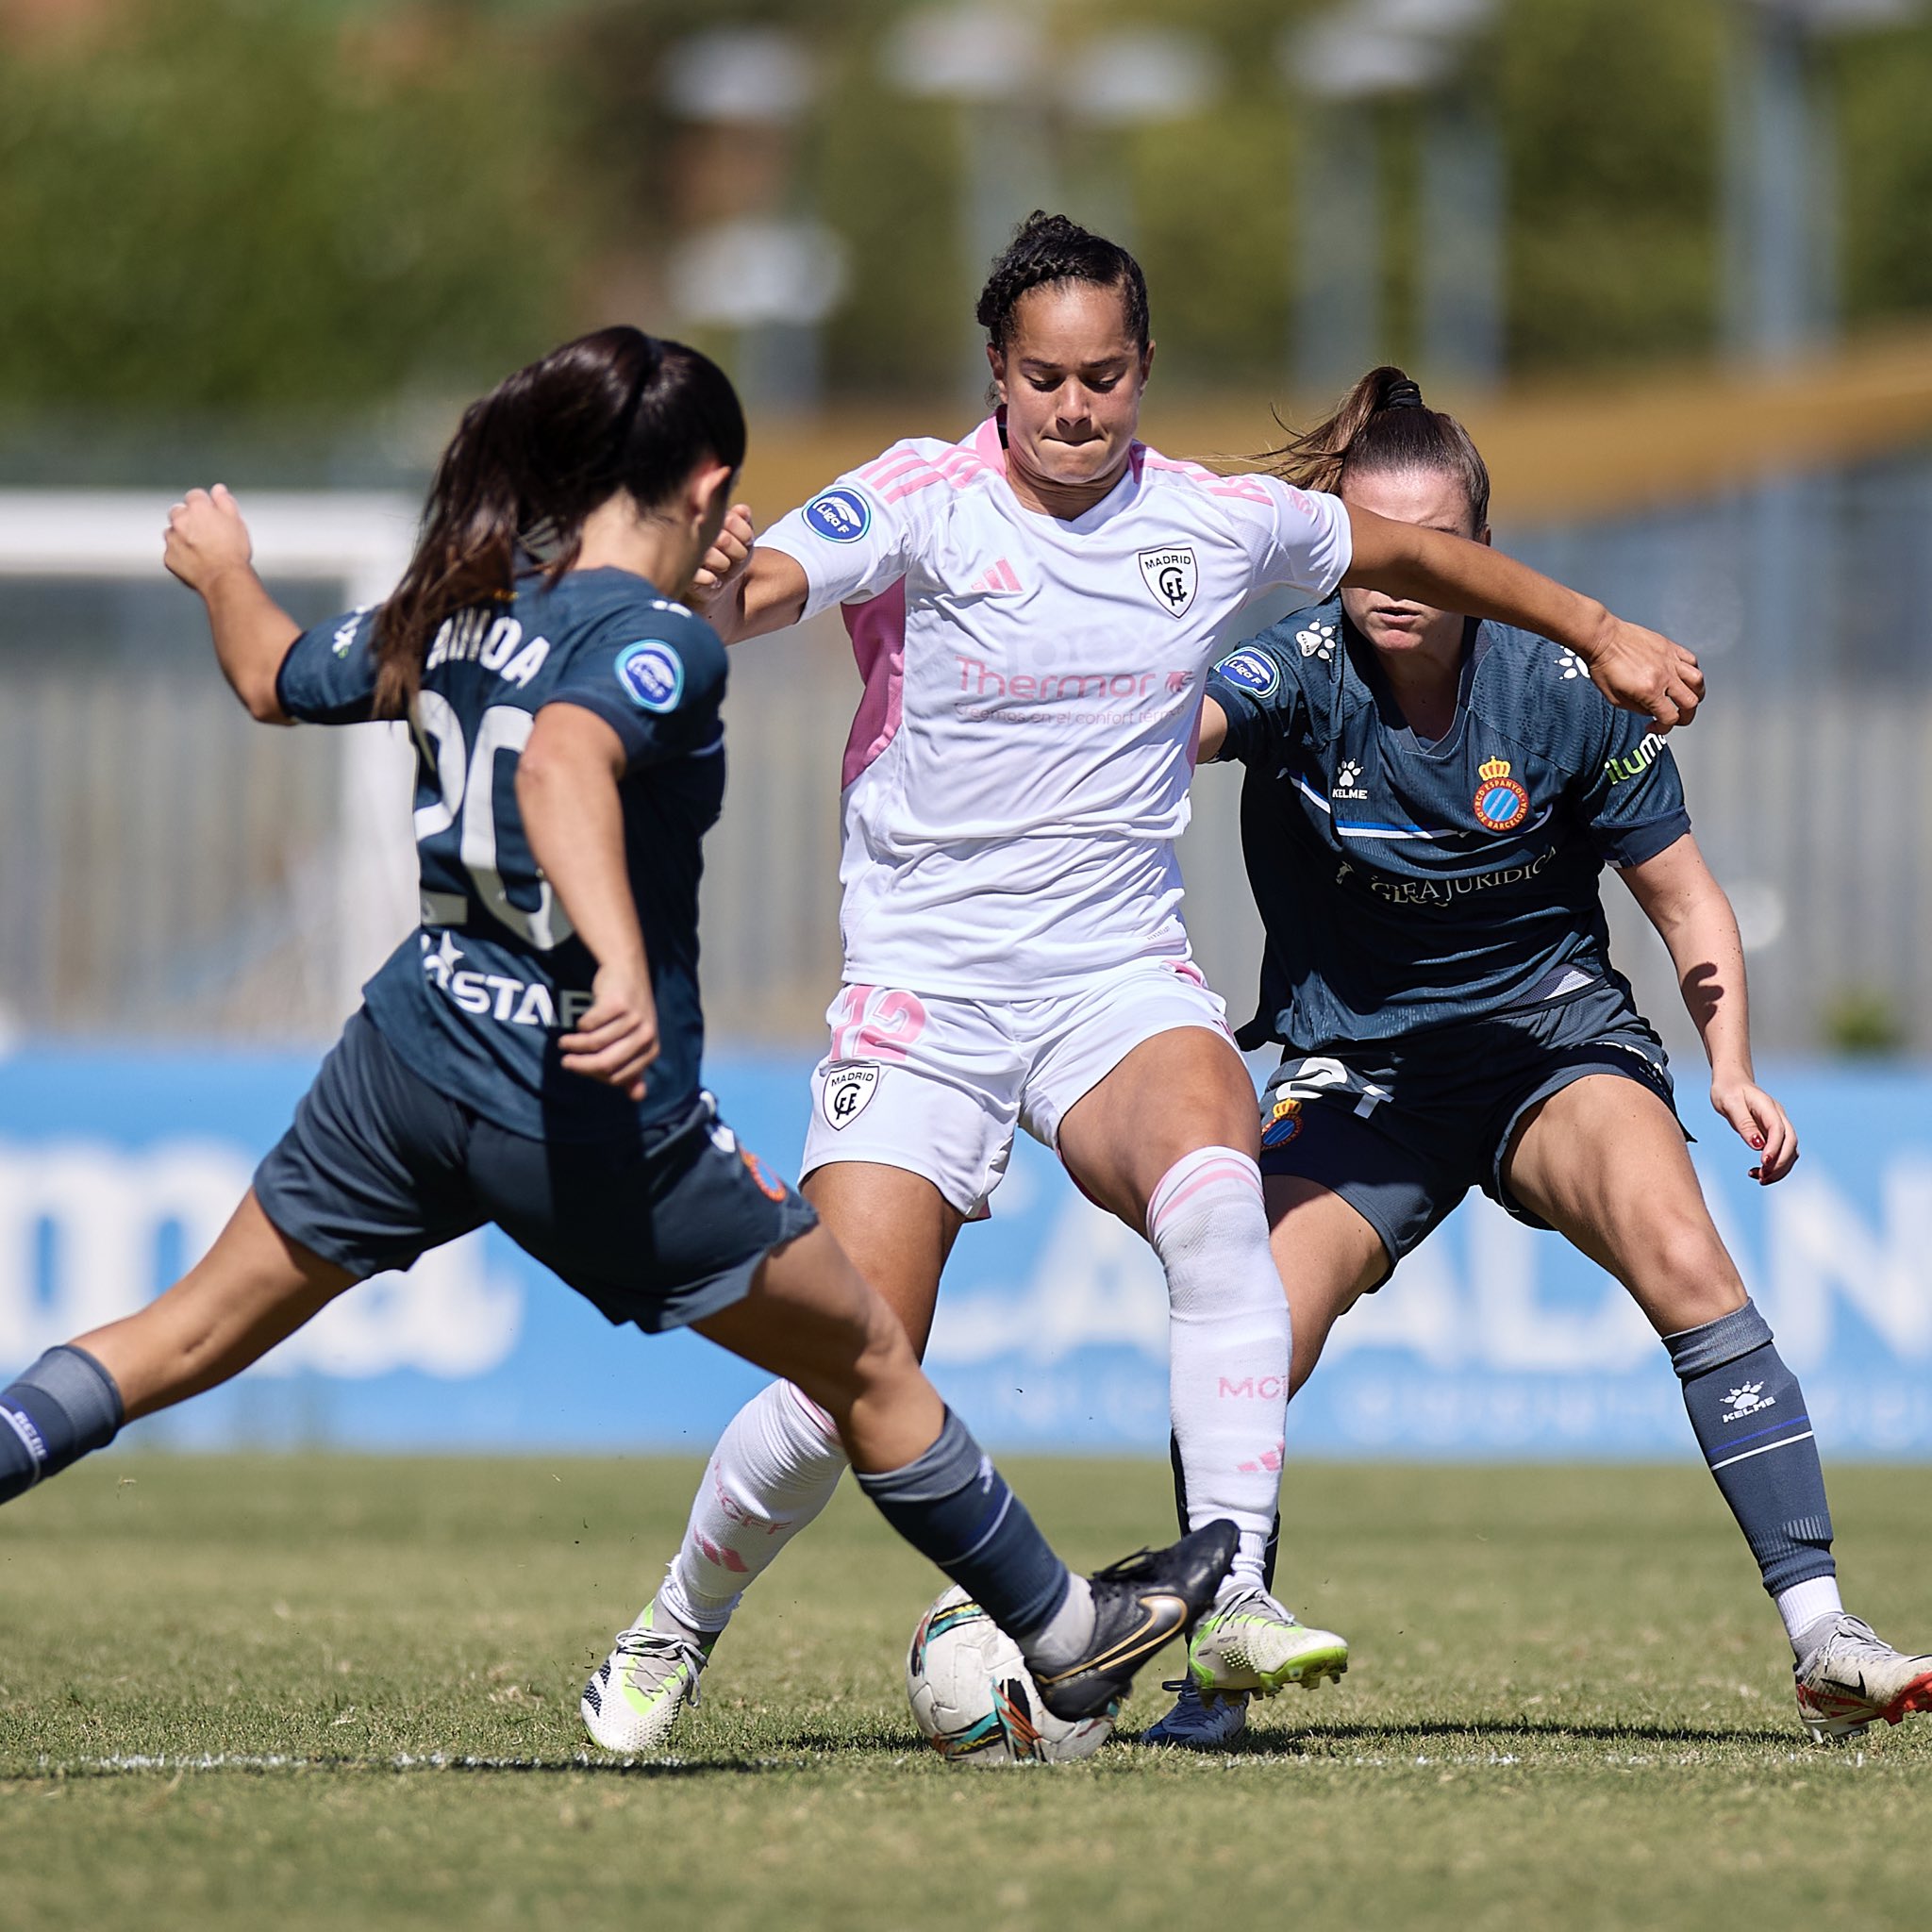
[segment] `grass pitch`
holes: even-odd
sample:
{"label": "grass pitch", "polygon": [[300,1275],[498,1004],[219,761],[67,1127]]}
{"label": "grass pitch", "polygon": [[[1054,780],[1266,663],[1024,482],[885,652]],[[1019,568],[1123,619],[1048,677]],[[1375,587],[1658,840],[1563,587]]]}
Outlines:
{"label": "grass pitch", "polygon": [[[909,1625],[941,1584],[851,1492],[782,1559],[722,1644],[678,1761],[632,1767],[582,1762],[576,1686],[650,1591],[678,1531],[696,1464],[679,1461],[231,1459],[102,1457],[0,1514],[0,1926],[27,1928],[420,1926],[896,1928],[940,1924],[1497,1927],[1924,1925],[1932,1824],[1932,1719],[1831,1754],[1808,1747],[1793,1718],[1785,1643],[1740,1542],[1701,1470],[1304,1468],[1295,1475],[1282,1594],[1355,1644],[1344,1684],[1267,1706],[1244,1750],[1205,1758],[1113,1745],[1080,1767],[979,1772],[945,1767],[917,1741],[899,1684]],[[1848,1596],[1895,1641],[1932,1643],[1932,1572],[1921,1472],[1840,1469],[1832,1482]],[[1071,1558],[1091,1565],[1167,1533],[1167,1473],[1150,1462],[1014,1462],[1010,1473]],[[1130,1732],[1165,1707],[1151,1673],[1123,1722]]]}

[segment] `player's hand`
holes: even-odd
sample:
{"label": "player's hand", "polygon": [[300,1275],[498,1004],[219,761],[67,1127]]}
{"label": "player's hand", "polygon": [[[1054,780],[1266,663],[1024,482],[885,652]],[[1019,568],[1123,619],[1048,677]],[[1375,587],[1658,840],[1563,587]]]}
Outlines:
{"label": "player's hand", "polygon": [[1587,660],[1591,682],[1617,707],[1649,718],[1659,733],[1690,722],[1705,693],[1705,679],[1694,654],[1661,634],[1607,614],[1605,625]]}
{"label": "player's hand", "polygon": [[1760,1163],[1749,1170],[1751,1177],[1767,1186],[1782,1178],[1798,1159],[1799,1148],[1795,1130],[1778,1101],[1748,1079],[1721,1077],[1713,1080],[1710,1096],[1713,1107],[1760,1158]]}
{"label": "player's hand", "polygon": [[644,1098],[644,1073],[660,1051],[657,1011],[647,972],[636,968],[600,967],[592,982],[592,1004],[578,1022],[577,1030],[560,1037],[559,1043],[564,1069],[619,1089],[634,1101]]}
{"label": "player's hand", "polygon": [[729,508],[716,541],[708,550],[693,578],[688,602],[701,615],[707,615],[720,598],[743,575],[754,546],[755,528],[749,508],[741,503]]}
{"label": "player's hand", "polygon": [[166,568],[189,588],[202,593],[218,576],[230,570],[250,567],[253,542],[235,498],[225,485],[217,484],[211,491],[195,489],[172,507],[165,534],[163,560]]}

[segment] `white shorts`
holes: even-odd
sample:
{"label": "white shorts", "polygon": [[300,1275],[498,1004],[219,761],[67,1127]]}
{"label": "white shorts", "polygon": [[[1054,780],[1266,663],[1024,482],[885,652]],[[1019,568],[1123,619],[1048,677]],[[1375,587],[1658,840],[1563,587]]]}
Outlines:
{"label": "white shorts", "polygon": [[919,995],[906,990],[847,984],[829,1008],[830,1050],[814,1071],[812,1112],[800,1174],[839,1161],[873,1162],[905,1169],[930,1179],[948,1202],[969,1218],[980,1218],[1006,1170],[1016,1124],[1052,1148],[1065,1114],[1142,1042],[1169,1030],[1199,1026],[1231,1041],[1224,1002],[1208,989],[1191,958],[1139,959],[1051,995],[1021,1001],[986,1001]]}

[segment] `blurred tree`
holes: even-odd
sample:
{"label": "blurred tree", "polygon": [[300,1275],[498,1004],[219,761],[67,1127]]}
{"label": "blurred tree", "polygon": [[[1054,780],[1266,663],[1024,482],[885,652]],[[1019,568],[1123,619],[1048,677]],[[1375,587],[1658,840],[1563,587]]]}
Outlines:
{"label": "blurred tree", "polygon": [[525,40],[502,27],[487,35],[449,8],[414,8],[347,19],[238,0],[136,0],[61,36],[39,36],[10,49],[0,70],[0,404],[20,408],[274,410],[375,403],[422,381],[441,389],[490,376],[544,345],[573,320],[581,296],[574,277],[590,224],[584,190],[566,174],[561,94]]}
{"label": "blurred tree", "polygon": [[1509,365],[1519,374],[1706,353],[1715,331],[1721,8],[1713,0],[1507,0],[1493,39],[1494,78],[1507,153]]}
{"label": "blurred tree", "polygon": [[1849,325],[1932,310],[1932,119],[1925,108],[1932,92],[1932,23],[1917,22],[1903,29],[1845,39],[1836,46],[1836,116],[1840,141],[1840,200],[1843,314]]}

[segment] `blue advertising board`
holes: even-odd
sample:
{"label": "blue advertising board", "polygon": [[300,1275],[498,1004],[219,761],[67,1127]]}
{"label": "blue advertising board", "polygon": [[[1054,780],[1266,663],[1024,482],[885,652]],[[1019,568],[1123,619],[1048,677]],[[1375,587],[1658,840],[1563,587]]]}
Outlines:
{"label": "blue advertising board", "polygon": [[[697,1339],[616,1329],[491,1229],[354,1291],[238,1382],[140,1426],[139,1439],[188,1446],[328,1444],[389,1449],[702,1449],[760,1377]],[[1337,1327],[1321,1368],[1290,1412],[1290,1455],[1513,1457],[1674,1457],[1688,1452],[1688,1430],[1665,1355],[1620,1287],[1554,1236],[1529,1230],[1475,1198]],[[207,1248],[314,1071],[311,1058],[27,1050],[0,1062],[0,1374],[47,1345],[140,1307]],[[1748,1154],[1685,1081],[1695,1157],[1722,1230],[1805,1387],[1827,1455],[1887,1458],[1932,1456],[1932,1074],[1800,1069],[1772,1083],[1798,1123],[1806,1152],[1792,1176],[1770,1191],[1747,1180]],[[1141,1239],[1083,1201],[1049,1153],[1023,1138],[989,1221],[962,1234],[945,1284],[929,1362],[940,1387],[991,1445],[1158,1454],[1165,1447],[1166,1314],[1159,1270]],[[803,1141],[808,1061],[720,1054],[708,1068],[727,1117],[746,1143],[789,1171]]]}

